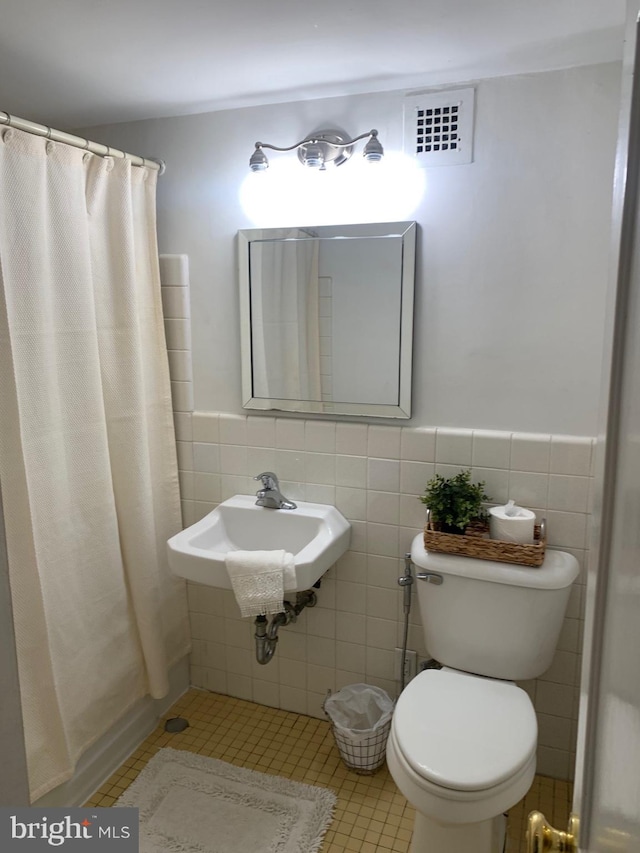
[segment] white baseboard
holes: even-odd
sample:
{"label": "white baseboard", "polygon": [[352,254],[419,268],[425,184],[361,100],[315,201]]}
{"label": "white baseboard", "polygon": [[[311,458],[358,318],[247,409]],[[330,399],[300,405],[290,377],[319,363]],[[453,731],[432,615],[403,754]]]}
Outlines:
{"label": "white baseboard", "polygon": [[160,719],[166,712],[189,687],[189,659],[188,655],[172,667],[169,675],[170,687],[169,694],[161,700],[155,700],[148,696],[143,698],[81,757],[73,777],[31,804],[40,807],[67,807],[80,806],[90,798],[112,774],[136,749],[153,730]]}

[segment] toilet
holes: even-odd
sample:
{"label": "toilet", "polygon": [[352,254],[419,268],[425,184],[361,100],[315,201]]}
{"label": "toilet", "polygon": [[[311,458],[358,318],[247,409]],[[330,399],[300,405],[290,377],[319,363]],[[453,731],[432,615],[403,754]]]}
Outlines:
{"label": "toilet", "polygon": [[576,558],[565,552],[548,550],[540,569],[425,551],[421,534],[412,543],[411,556],[417,570],[416,588],[427,650],[443,667],[422,672],[409,683],[397,701],[387,745],[387,764],[397,786],[416,810],[411,853],[503,853],[506,823],[504,812],[524,797],[533,780],[536,766],[537,722],[529,695],[514,682],[537,678],[550,666],[556,647],[572,584],[580,571]]}

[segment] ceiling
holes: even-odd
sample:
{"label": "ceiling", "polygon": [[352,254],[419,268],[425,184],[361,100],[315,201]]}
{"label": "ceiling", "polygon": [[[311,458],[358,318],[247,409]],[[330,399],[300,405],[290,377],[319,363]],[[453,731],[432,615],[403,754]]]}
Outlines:
{"label": "ceiling", "polygon": [[286,101],[397,89],[416,89],[472,79],[610,61],[621,58],[625,0],[321,0],[269,0],[107,0],[0,0],[0,110],[62,129]]}

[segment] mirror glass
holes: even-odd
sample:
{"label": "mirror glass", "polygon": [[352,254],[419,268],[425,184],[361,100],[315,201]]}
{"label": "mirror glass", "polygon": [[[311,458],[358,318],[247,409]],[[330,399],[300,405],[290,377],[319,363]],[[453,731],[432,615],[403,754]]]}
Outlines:
{"label": "mirror glass", "polygon": [[408,418],[411,412],[411,368],[416,225],[413,221],[356,225],[244,230],[238,232],[242,347],[243,407],[253,409]]}

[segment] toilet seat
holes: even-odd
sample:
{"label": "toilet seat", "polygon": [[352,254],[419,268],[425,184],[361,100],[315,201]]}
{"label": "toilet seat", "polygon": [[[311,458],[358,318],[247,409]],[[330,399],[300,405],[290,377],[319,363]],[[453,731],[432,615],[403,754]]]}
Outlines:
{"label": "toilet seat", "polygon": [[430,782],[415,772],[406,760],[398,746],[393,724],[387,743],[387,765],[392,777],[400,791],[418,812],[441,823],[475,823],[489,819],[505,812],[525,796],[535,776],[536,756],[532,755],[528,763],[517,772],[513,777],[494,787],[483,791],[464,791],[445,788]]}
{"label": "toilet seat", "polygon": [[440,670],[427,670],[413,679],[398,699],[392,722],[395,747],[408,767],[430,787],[434,785],[450,792],[480,792],[499,788],[535,760],[537,737],[537,723],[534,709],[526,692],[513,683],[444,668]]}

